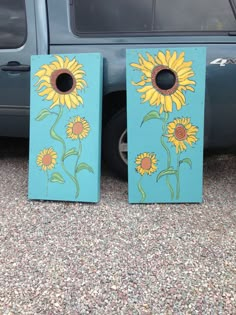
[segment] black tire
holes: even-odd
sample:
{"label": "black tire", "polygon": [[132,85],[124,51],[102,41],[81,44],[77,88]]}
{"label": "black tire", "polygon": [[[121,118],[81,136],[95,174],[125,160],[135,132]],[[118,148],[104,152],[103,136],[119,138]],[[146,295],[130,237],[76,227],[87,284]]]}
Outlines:
{"label": "black tire", "polygon": [[103,157],[105,162],[111,171],[123,180],[127,180],[128,175],[127,158],[127,127],[126,110],[122,109],[119,111],[110,118],[103,131],[103,147],[102,145],[103,153]]}

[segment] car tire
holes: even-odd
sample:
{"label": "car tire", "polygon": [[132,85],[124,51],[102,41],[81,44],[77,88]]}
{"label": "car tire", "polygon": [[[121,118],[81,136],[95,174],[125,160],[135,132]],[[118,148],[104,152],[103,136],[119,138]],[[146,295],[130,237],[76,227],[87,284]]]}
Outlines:
{"label": "car tire", "polygon": [[127,127],[126,110],[122,109],[116,113],[110,118],[103,131],[103,157],[105,162],[111,171],[115,174],[120,178],[127,181],[128,173],[127,160],[128,156],[127,147]]}

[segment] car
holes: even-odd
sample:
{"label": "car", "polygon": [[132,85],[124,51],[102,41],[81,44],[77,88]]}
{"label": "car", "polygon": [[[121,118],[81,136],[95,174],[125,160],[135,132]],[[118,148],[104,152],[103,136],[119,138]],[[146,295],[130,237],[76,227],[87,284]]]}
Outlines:
{"label": "car", "polygon": [[101,53],[104,59],[103,110],[103,136],[102,147],[103,156],[109,167],[121,177],[127,178],[127,143],[126,120],[126,49],[133,48],[194,47],[207,47],[207,52],[205,110],[205,150],[235,150],[236,144],[236,91],[235,87],[236,73],[236,5],[235,0],[180,0],[176,1],[164,0],[117,0],[96,0],[0,0],[0,137],[29,137],[30,87],[30,59],[32,55],[49,54],[71,54],[97,52]]}

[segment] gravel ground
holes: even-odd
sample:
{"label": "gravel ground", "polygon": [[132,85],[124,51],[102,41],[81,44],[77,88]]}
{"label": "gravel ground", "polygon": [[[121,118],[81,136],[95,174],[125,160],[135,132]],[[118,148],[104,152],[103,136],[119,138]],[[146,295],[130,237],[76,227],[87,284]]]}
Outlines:
{"label": "gravel ground", "polygon": [[200,204],[165,205],[161,204],[141,205],[128,205],[127,200],[127,184],[115,178],[106,171],[102,173],[102,198],[99,204],[79,204],[63,202],[33,202],[27,200],[27,142],[7,141],[0,139],[0,283],[0,315],[37,314],[51,315],[102,314],[106,315],[119,314],[155,315],[184,314],[236,314],[236,155],[217,155],[205,157],[204,166],[204,202]]}

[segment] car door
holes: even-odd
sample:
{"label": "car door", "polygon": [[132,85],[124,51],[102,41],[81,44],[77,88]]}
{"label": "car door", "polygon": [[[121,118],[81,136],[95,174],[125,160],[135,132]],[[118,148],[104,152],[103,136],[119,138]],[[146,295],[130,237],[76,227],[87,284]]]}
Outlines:
{"label": "car door", "polygon": [[36,41],[35,18],[34,1],[30,0],[0,0],[0,136],[25,136],[28,132],[28,117],[30,98],[30,61],[31,55],[36,54]]}

